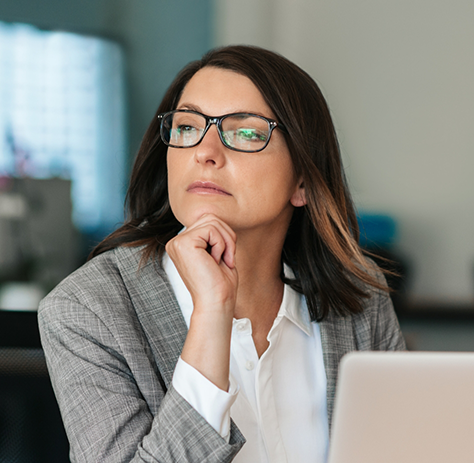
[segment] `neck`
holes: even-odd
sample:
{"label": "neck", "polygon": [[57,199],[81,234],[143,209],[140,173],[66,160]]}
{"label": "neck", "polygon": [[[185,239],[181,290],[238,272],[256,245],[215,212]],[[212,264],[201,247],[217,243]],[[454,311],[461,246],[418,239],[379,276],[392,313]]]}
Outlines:
{"label": "neck", "polygon": [[280,306],[283,294],[283,283],[281,279],[281,257],[284,240],[284,236],[278,236],[270,234],[263,234],[258,240],[253,237],[239,235],[237,241],[236,262],[239,278],[235,315],[236,319],[245,317],[254,320],[261,318],[274,318]]}
{"label": "neck", "polygon": [[283,298],[284,285],[281,279],[281,257],[283,246],[284,236],[269,233],[262,235],[261,240],[250,240],[245,237],[237,236],[236,265],[239,277],[236,305],[234,312],[234,318],[249,318],[252,326],[252,336],[257,353],[259,357],[265,352],[269,345],[267,337],[277,315]]}

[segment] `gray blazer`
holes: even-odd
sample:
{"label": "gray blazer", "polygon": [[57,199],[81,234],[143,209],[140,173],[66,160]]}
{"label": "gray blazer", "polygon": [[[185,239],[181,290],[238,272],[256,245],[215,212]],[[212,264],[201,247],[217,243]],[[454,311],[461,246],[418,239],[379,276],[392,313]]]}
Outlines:
{"label": "gray blazer", "polygon": [[[98,256],[69,276],[42,301],[39,311],[41,337],[54,387],[71,447],[72,462],[200,462],[231,462],[246,440],[233,422],[229,444],[172,388],[172,375],[187,334],[187,328],[174,294],[161,265],[152,260],[139,269],[140,248],[121,247]],[[355,350],[395,350],[404,348],[404,342],[389,298],[381,291],[373,291],[362,314],[343,318],[331,316],[320,324],[326,374],[328,415],[331,421],[339,360],[345,353]]]}

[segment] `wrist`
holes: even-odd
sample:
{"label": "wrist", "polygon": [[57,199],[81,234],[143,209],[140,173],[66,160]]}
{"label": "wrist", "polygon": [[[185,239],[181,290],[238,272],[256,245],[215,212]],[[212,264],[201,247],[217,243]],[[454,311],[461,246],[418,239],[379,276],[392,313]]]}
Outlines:
{"label": "wrist", "polygon": [[231,322],[234,315],[235,305],[235,299],[231,298],[222,301],[208,300],[204,298],[193,298],[193,314],[197,317],[209,317],[213,320],[222,322],[226,321]]}
{"label": "wrist", "polygon": [[190,331],[202,333],[202,335],[215,339],[215,342],[219,342],[223,343],[230,342],[233,320],[233,310],[215,310],[212,308],[207,307],[203,310],[195,306],[190,319]]}
{"label": "wrist", "polygon": [[222,311],[206,311],[202,312],[195,310],[191,316],[190,325],[186,340],[181,356],[184,361],[193,367],[209,380],[222,390],[227,391],[229,383],[230,348],[232,328],[232,317]]}

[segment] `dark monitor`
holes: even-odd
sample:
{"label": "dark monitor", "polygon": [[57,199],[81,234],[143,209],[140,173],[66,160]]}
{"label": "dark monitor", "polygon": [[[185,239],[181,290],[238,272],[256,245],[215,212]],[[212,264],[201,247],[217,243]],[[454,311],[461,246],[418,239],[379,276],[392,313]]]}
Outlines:
{"label": "dark monitor", "polygon": [[36,312],[13,312],[0,310],[0,462],[19,463],[69,463],[69,446],[47,370],[44,353],[40,345]]}

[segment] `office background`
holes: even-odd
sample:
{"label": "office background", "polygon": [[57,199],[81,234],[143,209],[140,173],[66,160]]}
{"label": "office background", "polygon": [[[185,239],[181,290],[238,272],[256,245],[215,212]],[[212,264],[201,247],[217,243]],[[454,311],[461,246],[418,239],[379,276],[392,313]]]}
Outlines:
{"label": "office background", "polygon": [[[474,167],[472,127],[474,103],[474,26],[474,4],[467,0],[398,0],[334,0],[172,0],[75,0],[67,2],[56,0],[1,0],[0,21],[28,23],[49,31],[62,30],[109,39],[119,44],[124,53],[126,93],[125,165],[128,170],[141,138],[166,88],[181,67],[214,46],[235,43],[255,44],[280,52],[307,70],[320,85],[332,111],[341,144],[346,171],[356,204],[361,212],[389,218],[392,225],[387,245],[406,266],[405,303],[418,315],[423,312],[422,320],[415,317],[402,320],[415,348],[473,349],[471,320],[474,310],[474,183],[471,178]],[[78,264],[85,254],[83,249],[77,256]],[[90,247],[91,239],[78,242]]]}
{"label": "office background", "polygon": [[[102,100],[102,114],[119,115],[111,134],[116,159],[95,159],[92,174],[99,179],[110,179],[116,191],[107,204],[106,188],[95,198],[99,208],[109,204],[117,219],[99,221],[94,228],[74,219],[75,179],[55,174],[30,179],[23,171],[12,175],[0,169],[0,417],[0,460],[15,462],[67,462],[67,445],[41,351],[34,309],[38,299],[58,281],[83,262],[92,245],[119,222],[127,175],[143,134],[171,80],[184,65],[215,46],[239,43],[259,45],[281,53],[301,66],[318,82],[331,108],[343,154],[344,166],[361,218],[364,244],[393,257],[403,278],[394,282],[401,291],[393,298],[409,348],[416,350],[474,350],[474,183],[471,178],[474,171],[473,111],[474,107],[474,2],[468,0],[215,0],[0,0],[0,33],[14,23],[28,24],[46,33],[62,31],[96,39],[115,56],[120,75],[111,78],[116,82],[118,100]],[[6,111],[0,106],[0,148],[20,152],[2,123]],[[9,95],[10,89],[0,87],[0,96]],[[4,55],[0,42],[0,74]],[[102,88],[109,91],[102,78]]]}

